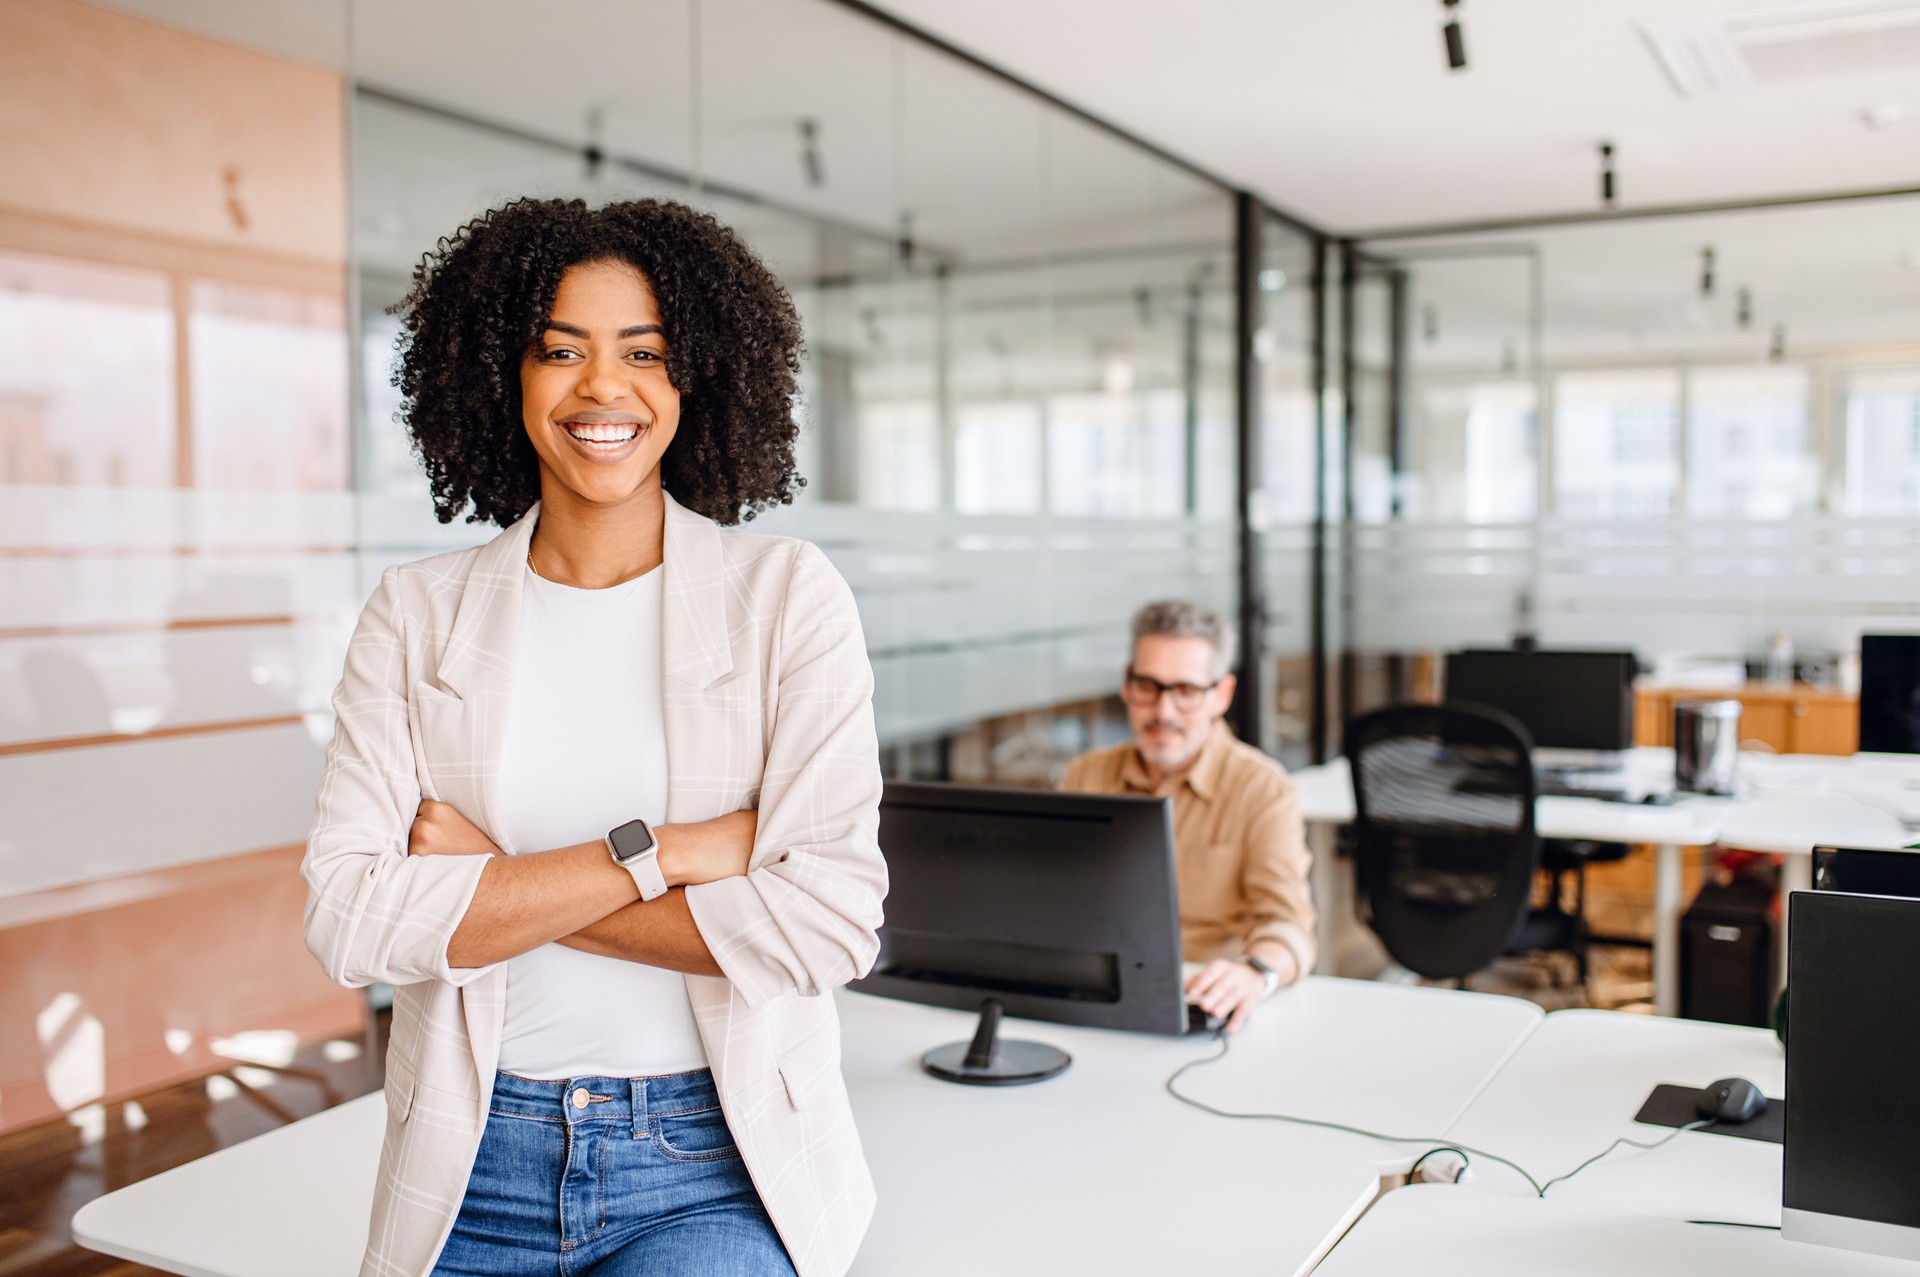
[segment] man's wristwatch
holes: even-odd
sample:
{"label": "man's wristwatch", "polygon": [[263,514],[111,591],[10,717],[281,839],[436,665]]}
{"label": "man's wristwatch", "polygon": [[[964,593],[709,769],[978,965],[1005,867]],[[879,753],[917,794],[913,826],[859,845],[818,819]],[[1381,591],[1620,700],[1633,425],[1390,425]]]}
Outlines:
{"label": "man's wristwatch", "polygon": [[1280,979],[1278,971],[1254,954],[1245,954],[1239,959],[1262,976],[1265,986],[1262,997],[1270,997],[1279,987]]}
{"label": "man's wristwatch", "polygon": [[669,889],[658,863],[658,842],[646,821],[636,819],[611,830],[605,840],[613,860],[631,875],[639,889],[642,901],[651,901],[664,894]]}

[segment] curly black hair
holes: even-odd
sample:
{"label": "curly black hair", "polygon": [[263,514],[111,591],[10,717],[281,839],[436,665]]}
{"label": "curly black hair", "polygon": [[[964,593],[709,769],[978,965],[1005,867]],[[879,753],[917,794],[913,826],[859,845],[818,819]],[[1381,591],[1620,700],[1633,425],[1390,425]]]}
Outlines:
{"label": "curly black hair", "polygon": [[788,292],[735,233],[707,214],[676,202],[647,199],[591,208],[582,200],[518,199],[485,213],[438,243],[416,267],[410,292],[393,310],[403,319],[395,383],[404,397],[401,414],[431,483],[436,516],[444,524],[471,505],[467,521],[508,526],[540,497],[537,456],[521,422],[520,367],[545,327],[561,277],[572,265],[618,260],[638,268],[653,290],[669,345],[667,373],[682,398],[680,424],[660,463],[663,487],[686,507],[728,526],[776,504],[789,504],[804,482],[795,470],[793,401],[802,346],[800,324]]}

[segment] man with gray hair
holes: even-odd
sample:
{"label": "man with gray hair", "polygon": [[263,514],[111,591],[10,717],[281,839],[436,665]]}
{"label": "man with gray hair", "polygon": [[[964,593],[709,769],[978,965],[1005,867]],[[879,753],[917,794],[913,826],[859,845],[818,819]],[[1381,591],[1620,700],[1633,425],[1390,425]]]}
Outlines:
{"label": "man with gray hair", "polygon": [[1160,601],[1144,606],[1132,619],[1132,654],[1121,689],[1134,741],[1081,756],[1070,764],[1060,788],[1075,792],[1143,794],[1173,799],[1182,944],[1186,961],[1204,964],[1187,984],[1188,997],[1237,1032],[1259,1002],[1309,969],[1315,957],[1314,916],[1308,885],[1309,860],[1295,782],[1275,760],[1235,738],[1222,720],[1234,694],[1235,635],[1218,614],[1188,601]]}

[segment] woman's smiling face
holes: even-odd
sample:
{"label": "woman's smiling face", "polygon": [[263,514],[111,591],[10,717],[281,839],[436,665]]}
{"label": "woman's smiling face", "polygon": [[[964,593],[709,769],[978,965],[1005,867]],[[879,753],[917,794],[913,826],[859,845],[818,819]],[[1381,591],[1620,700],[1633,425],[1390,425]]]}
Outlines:
{"label": "woman's smiling face", "polygon": [[521,363],[522,423],[539,457],[543,494],[555,482],[590,504],[620,504],[659,484],[659,462],[679,425],[680,395],[667,376],[668,346],[656,300],[646,279],[634,266],[617,260],[576,264],[562,275],[546,327]]}

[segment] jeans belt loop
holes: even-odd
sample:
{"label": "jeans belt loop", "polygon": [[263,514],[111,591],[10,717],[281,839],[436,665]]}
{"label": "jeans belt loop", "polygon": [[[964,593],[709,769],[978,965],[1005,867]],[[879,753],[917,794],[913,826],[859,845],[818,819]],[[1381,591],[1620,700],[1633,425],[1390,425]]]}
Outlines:
{"label": "jeans belt loop", "polygon": [[643,1139],[648,1135],[648,1115],[646,1099],[646,1078],[636,1077],[630,1079],[630,1105],[632,1138]]}

